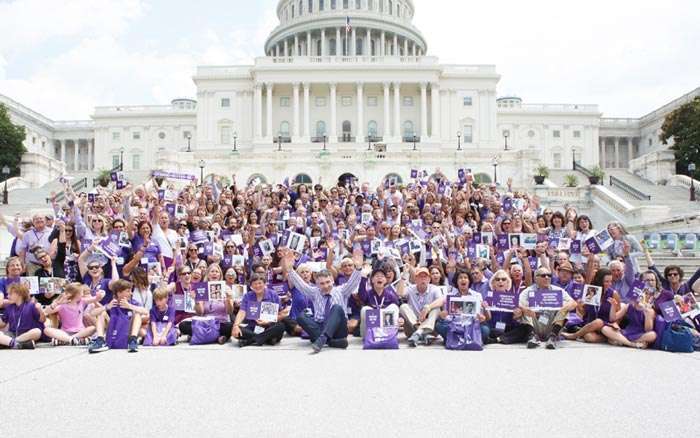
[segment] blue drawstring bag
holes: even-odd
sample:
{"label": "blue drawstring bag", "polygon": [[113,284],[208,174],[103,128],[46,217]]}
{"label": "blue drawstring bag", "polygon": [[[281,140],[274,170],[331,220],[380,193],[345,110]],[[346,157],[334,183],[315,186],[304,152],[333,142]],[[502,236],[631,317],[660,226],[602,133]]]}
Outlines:
{"label": "blue drawstring bag", "polygon": [[694,338],[690,327],[687,323],[678,321],[668,324],[663,333],[661,345],[661,349],[669,352],[686,353],[690,353],[694,351]]}

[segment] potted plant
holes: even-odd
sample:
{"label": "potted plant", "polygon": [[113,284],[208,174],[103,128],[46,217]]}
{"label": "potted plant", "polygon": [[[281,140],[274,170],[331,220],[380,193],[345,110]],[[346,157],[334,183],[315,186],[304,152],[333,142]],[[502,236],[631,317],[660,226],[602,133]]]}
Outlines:
{"label": "potted plant", "polygon": [[543,184],[545,179],[549,177],[550,173],[549,168],[543,164],[540,164],[535,170],[534,180],[537,185],[541,185]]}
{"label": "potted plant", "polygon": [[101,187],[107,187],[111,181],[111,177],[110,172],[109,170],[100,170],[96,179],[98,183]]}
{"label": "potted plant", "polygon": [[589,180],[590,184],[595,185],[600,184],[601,182],[604,178],[605,174],[601,167],[597,166],[592,169],[591,170],[591,176],[589,176]]}
{"label": "potted plant", "polygon": [[573,187],[578,187],[579,183],[577,176],[573,174],[569,174],[565,176],[565,186],[568,187],[575,188]]}

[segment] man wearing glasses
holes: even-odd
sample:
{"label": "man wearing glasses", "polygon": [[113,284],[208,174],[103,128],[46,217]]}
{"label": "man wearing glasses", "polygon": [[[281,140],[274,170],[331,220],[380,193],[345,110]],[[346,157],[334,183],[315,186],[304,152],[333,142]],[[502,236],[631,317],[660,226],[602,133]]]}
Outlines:
{"label": "man wearing glasses", "polygon": [[577,304],[563,288],[551,285],[552,273],[548,268],[541,267],[535,271],[535,284],[522,291],[519,298],[519,307],[522,312],[521,323],[528,327],[528,337],[527,348],[532,349],[540,346],[540,342],[546,339],[546,349],[555,349],[560,332],[565,323],[568,313],[576,308]]}
{"label": "man wearing glasses", "polygon": [[37,214],[32,217],[32,228],[25,233],[22,239],[18,244],[17,251],[19,256],[25,263],[27,275],[32,276],[41,267],[41,263],[36,257],[33,252],[36,248],[40,248],[50,254],[51,246],[49,239],[52,229],[47,226],[46,216]]}

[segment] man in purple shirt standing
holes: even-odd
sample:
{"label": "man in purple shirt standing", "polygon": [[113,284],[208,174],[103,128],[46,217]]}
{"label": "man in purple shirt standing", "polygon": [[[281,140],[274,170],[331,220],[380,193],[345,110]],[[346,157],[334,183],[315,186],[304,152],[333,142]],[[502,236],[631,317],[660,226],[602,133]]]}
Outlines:
{"label": "man in purple shirt standing", "polygon": [[39,269],[41,265],[34,255],[32,251],[37,246],[42,248],[48,253],[50,253],[51,245],[48,239],[53,229],[46,227],[46,217],[37,214],[33,216],[32,221],[33,226],[29,231],[25,232],[23,237],[17,248],[19,257],[25,261],[27,275],[33,275]]}
{"label": "man in purple shirt standing", "polygon": [[415,275],[416,284],[408,286],[403,296],[407,299],[408,303],[400,306],[400,313],[404,320],[404,331],[408,338],[409,347],[414,347],[419,343],[427,343],[427,336],[432,335],[434,331],[437,318],[439,314],[439,307],[429,311],[431,304],[442,296],[442,292],[437,286],[430,284],[430,275],[427,268],[421,267],[416,270]]}
{"label": "man in purple shirt standing", "polygon": [[292,284],[312,301],[314,309],[314,318],[303,314],[298,317],[297,321],[309,336],[312,343],[313,353],[319,353],[326,344],[333,348],[347,348],[348,344],[347,339],[348,334],[347,323],[347,304],[349,296],[358,288],[361,278],[361,270],[363,263],[362,249],[357,248],[353,253],[353,260],[356,269],[345,284],[334,287],[332,274],[326,270],[321,271],[316,274],[316,285],[311,285],[305,282],[293,269],[294,261],[294,253],[288,250],[284,253],[283,268]]}

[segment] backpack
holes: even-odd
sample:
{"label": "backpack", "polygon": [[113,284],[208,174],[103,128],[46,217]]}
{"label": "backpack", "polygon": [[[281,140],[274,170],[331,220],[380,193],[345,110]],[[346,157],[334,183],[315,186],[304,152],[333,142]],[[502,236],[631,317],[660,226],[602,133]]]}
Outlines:
{"label": "backpack", "polygon": [[694,351],[694,339],[690,325],[684,322],[679,321],[677,322],[669,323],[666,327],[663,333],[661,343],[661,349],[670,352],[681,352],[690,353]]}
{"label": "backpack", "polygon": [[480,323],[476,320],[472,318],[461,319],[456,318],[449,324],[447,336],[445,343],[446,349],[468,351],[479,351],[483,350],[483,343],[481,333]]}

